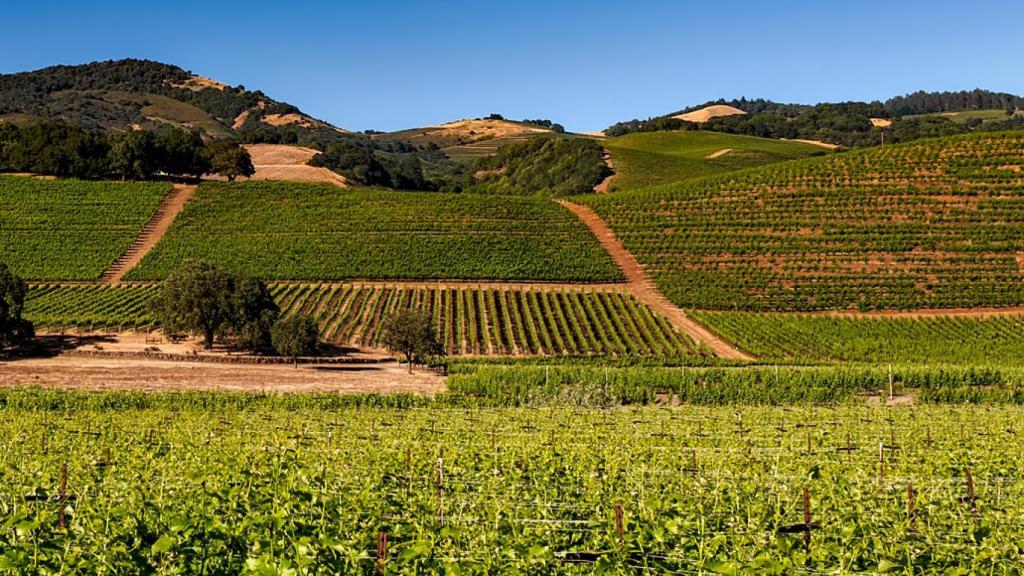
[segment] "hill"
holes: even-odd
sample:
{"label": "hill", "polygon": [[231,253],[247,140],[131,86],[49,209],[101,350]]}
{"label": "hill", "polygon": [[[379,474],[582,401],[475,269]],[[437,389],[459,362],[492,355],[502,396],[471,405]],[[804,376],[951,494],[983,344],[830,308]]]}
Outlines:
{"label": "hill", "polygon": [[954,308],[1024,304],[1024,203],[1024,132],[966,135],[888,146],[769,166],[694,181],[586,199],[642,263],[669,298],[682,307],[765,310]]}
{"label": "hill", "polygon": [[199,129],[210,138],[260,134],[262,139],[277,137],[291,140],[330,139],[344,131],[303,113],[293,105],[277,101],[258,91],[251,91],[242,86],[233,87],[192,73],[176,66],[145,60],[128,59],[69,66],[54,66],[30,72],[0,75],[0,121],[22,124],[44,120],[60,120],[87,129],[107,132],[156,127],[165,124]]}
{"label": "hill", "polygon": [[607,139],[602,143],[609,152],[616,174],[611,181],[610,191],[618,191],[687,180],[770,163],[826,154],[826,150],[810,144],[703,131],[637,133]]}
{"label": "hill", "polygon": [[452,160],[472,161],[476,159],[493,155],[503,146],[524,142],[535,136],[552,134],[559,129],[552,130],[553,124],[548,121],[531,122],[507,120],[496,116],[479,119],[465,119],[434,126],[408,129],[389,133],[374,134],[372,138],[379,142],[395,142],[418,148],[426,147],[439,148]]}
{"label": "hill", "polygon": [[[891,98],[887,101],[823,103],[813,105],[784,103],[761,99],[716,100],[645,120],[636,119],[618,123],[605,130],[607,136],[618,136],[635,132],[705,129],[735,134],[824,142],[847,147],[865,147],[877,145],[884,139],[886,143],[907,142],[923,138],[953,135],[975,131],[1018,129],[1024,127],[1024,116],[1014,116],[1016,111],[1024,108],[1024,98],[1012,94],[975,90],[956,92],[922,92]],[[1003,112],[984,116],[987,122],[957,121],[955,114],[949,115],[937,113],[992,111]]]}
{"label": "hill", "polygon": [[697,123],[704,123],[714,118],[737,115],[747,115],[745,111],[729,105],[711,105],[693,111],[672,116],[672,117],[683,121]]}

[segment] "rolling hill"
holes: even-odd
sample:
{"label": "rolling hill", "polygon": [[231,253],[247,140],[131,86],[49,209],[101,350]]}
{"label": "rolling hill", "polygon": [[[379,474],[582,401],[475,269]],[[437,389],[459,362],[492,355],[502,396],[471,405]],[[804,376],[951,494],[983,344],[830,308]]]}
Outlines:
{"label": "rolling hill", "polygon": [[620,191],[687,180],[775,162],[826,154],[826,150],[811,144],[703,131],[673,131],[636,133],[604,140],[603,145],[609,151],[616,174],[611,181],[610,191]]}
{"label": "rolling hill", "polygon": [[344,131],[303,113],[296,106],[274,100],[259,91],[251,91],[241,86],[235,87],[197,75],[176,66],[145,60],[127,59],[70,66],[54,66],[30,72],[0,75],[0,120],[17,124],[47,120],[59,120],[88,129],[106,132],[155,127],[164,124],[200,129],[207,137],[216,138],[260,131],[272,133],[286,131],[305,137],[329,138]]}
{"label": "rolling hill", "polygon": [[699,180],[586,199],[643,264],[669,298],[682,307],[752,310],[775,310],[948,308],[1021,305],[1024,295],[1024,132],[970,134],[920,141],[767,166]]}

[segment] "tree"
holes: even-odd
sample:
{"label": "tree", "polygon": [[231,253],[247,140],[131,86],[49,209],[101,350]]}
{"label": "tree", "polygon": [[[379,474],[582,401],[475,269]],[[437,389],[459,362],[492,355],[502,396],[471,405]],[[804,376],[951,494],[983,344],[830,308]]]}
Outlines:
{"label": "tree", "polygon": [[439,356],[444,354],[444,350],[437,337],[432,319],[429,315],[421,311],[412,309],[403,309],[389,319],[384,329],[384,343],[389,350],[403,354],[409,365],[409,371],[412,373],[414,363],[421,363],[425,359],[432,356]]}
{"label": "tree", "polygon": [[198,177],[210,171],[210,161],[205,152],[205,147],[198,130],[189,131],[177,128],[171,128],[159,132],[156,137],[156,146],[159,153],[160,167],[165,173],[182,176],[190,175]]}
{"label": "tree", "polygon": [[0,350],[21,345],[34,337],[34,328],[32,323],[22,318],[24,300],[27,288],[25,282],[13,274],[4,263],[0,263]]}
{"label": "tree", "polygon": [[159,292],[150,303],[152,311],[165,330],[198,333],[203,336],[205,349],[212,348],[216,335],[224,332],[232,317],[232,304],[233,280],[231,276],[204,262],[190,262],[167,278],[161,285]]}
{"label": "tree", "polygon": [[211,348],[217,336],[233,335],[235,345],[252,351],[269,350],[271,342],[271,328],[279,317],[279,309],[265,283],[259,280],[226,273],[204,262],[189,262],[163,282],[158,293],[150,303],[151,310],[166,330],[201,334],[206,348]]}
{"label": "tree", "polygon": [[233,181],[239,176],[249,177],[253,175],[255,171],[249,152],[236,142],[228,140],[223,140],[210,143],[207,148],[211,170],[215,173],[227,177],[229,181]]}
{"label": "tree", "polygon": [[315,321],[308,316],[301,315],[279,319],[274,325],[271,332],[273,346],[279,355],[290,357],[297,367],[299,356],[310,356],[316,353],[319,340],[319,328]]}
{"label": "tree", "polygon": [[279,308],[265,282],[251,278],[235,278],[233,290],[230,297],[230,324],[238,346],[250,350],[257,351],[270,349],[272,345],[271,332],[280,315]]}
{"label": "tree", "polygon": [[138,179],[143,180],[151,178],[156,171],[159,165],[154,135],[151,131],[137,130],[118,135],[112,136],[110,149],[108,156],[111,171],[125,179]]}

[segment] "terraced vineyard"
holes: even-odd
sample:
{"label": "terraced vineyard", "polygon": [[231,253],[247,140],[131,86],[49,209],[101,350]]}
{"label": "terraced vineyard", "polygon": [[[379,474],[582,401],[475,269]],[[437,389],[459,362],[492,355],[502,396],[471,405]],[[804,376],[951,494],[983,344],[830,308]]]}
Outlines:
{"label": "terraced vineyard", "polygon": [[806,143],[702,131],[636,133],[605,140],[603,144],[610,152],[617,175],[610,186],[613,192],[676,182],[777,162],[826,154],[826,150],[819,146]]}
{"label": "terraced vineyard", "polygon": [[1024,133],[995,133],[927,140],[769,166],[698,181],[586,199],[644,265],[667,296],[678,305],[690,308],[773,310],[950,308],[1017,305],[1024,302]]}
{"label": "terraced vineyard", "polygon": [[997,365],[1012,366],[1024,364],[1024,316],[891,318],[887,317],[848,317],[705,311],[692,313],[696,319],[720,335],[761,359],[809,360],[938,364]]}
{"label": "terraced vineyard", "polygon": [[[552,290],[509,290],[468,287],[438,288],[410,288],[352,284],[277,284],[271,290],[285,314],[306,314],[318,319],[325,342],[381,349],[384,323],[398,308],[413,306],[430,312],[449,355],[512,355],[531,354],[564,355],[643,355],[688,356],[702,354],[690,339],[676,332],[665,320],[628,295],[614,291]],[[156,289],[155,285],[110,287],[100,286],[48,287],[31,289],[26,304],[26,316],[39,325],[53,329],[64,327],[93,328],[152,328],[153,321],[145,305]]]}
{"label": "terraced vineyard", "polygon": [[499,574],[661,573],[770,574],[876,573],[897,574],[1015,574],[1024,561],[1021,545],[1023,484],[1020,480],[1023,418],[1020,408],[918,407],[890,410],[862,407],[740,407],[622,410],[544,409],[373,408],[369,402],[417,403],[411,399],[188,394],[160,395],[4,391],[0,403],[0,497],[10,512],[0,531],[0,559],[5,570],[25,574],[57,573],[72,566],[84,573],[121,572],[237,574],[306,573]]}
{"label": "terraced vineyard", "polygon": [[135,280],[162,278],[188,258],[201,259],[230,270],[261,278],[286,280],[391,279],[485,279],[506,280],[619,281],[623,276],[591,233],[566,209],[542,198],[511,198],[464,194],[421,193],[366,190],[343,191],[333,187],[291,183],[247,182],[234,184],[205,182],[154,250],[127,277]]}
{"label": "terraced vineyard", "polygon": [[160,202],[172,187],[169,183],[132,183],[65,180],[44,180],[24,177],[0,176],[0,262],[5,262],[16,275],[31,280],[85,280],[98,278],[133,242],[156,211]]}

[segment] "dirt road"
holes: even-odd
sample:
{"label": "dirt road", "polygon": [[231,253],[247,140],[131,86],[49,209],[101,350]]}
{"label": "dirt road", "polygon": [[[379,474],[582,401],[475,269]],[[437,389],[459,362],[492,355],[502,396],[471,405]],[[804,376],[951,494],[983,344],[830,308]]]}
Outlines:
{"label": "dirt road", "polygon": [[198,187],[194,185],[175,184],[170,192],[161,203],[153,217],[126,252],[116,260],[114,264],[101,275],[101,282],[113,284],[121,282],[126,274],[140,262],[156,245],[168,230],[175,219],[187,203],[195,194]]}

